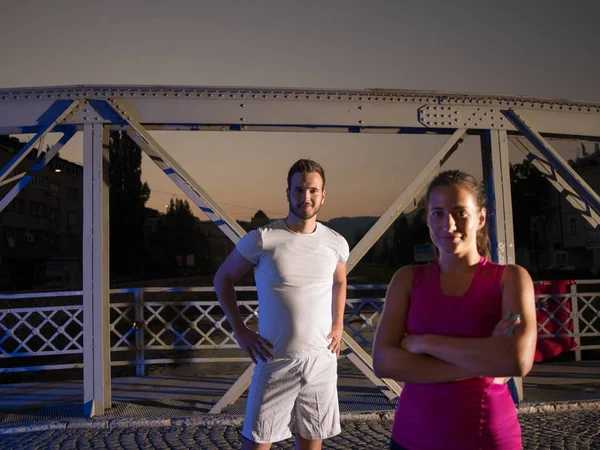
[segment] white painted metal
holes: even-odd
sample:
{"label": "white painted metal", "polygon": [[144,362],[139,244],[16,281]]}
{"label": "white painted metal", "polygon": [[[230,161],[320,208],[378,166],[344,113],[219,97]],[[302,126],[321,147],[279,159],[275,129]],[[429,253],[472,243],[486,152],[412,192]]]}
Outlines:
{"label": "white painted metal", "polygon": [[489,130],[485,139],[487,143],[482,146],[482,155],[484,175],[486,182],[486,192],[489,201],[487,218],[492,247],[492,256],[499,264],[515,264],[515,258],[511,190],[509,159],[507,136],[505,131]]}
{"label": "white painted metal", "polygon": [[[308,131],[316,127],[340,127],[339,131],[344,132],[348,127],[369,128],[396,127],[427,130],[455,129],[460,127],[472,129],[493,129],[515,131],[515,127],[502,116],[502,110],[508,108],[524,110],[535,123],[539,132],[578,136],[597,136],[600,125],[600,103],[576,102],[559,99],[540,99],[523,97],[373,89],[345,91],[296,89],[183,87],[161,86],[148,87],[130,86],[66,86],[68,87],[11,89],[0,90],[0,133],[30,132],[38,126],[36,119],[56,100],[74,99],[105,100],[112,98],[127,99],[138,120],[148,128],[154,125],[164,125],[200,128],[207,125],[225,126],[237,129],[252,125],[279,127],[299,126]],[[92,120],[108,123],[112,120],[104,114],[94,115],[80,115],[75,123],[82,124]],[[442,117],[449,109],[451,116]],[[438,107],[437,111],[425,108]]]}
{"label": "white painted metal", "polygon": [[83,305],[84,329],[84,414],[89,417],[103,415],[106,408],[111,407],[109,290],[109,168],[108,131],[102,124],[89,124],[84,127],[83,170],[84,174],[83,263]]}
{"label": "white painted metal", "polygon": [[[134,130],[135,134],[128,130],[130,135],[150,157],[181,188],[234,243],[246,232],[218,205],[215,200],[194,181],[169,155],[143,127],[132,113],[126,102],[122,100],[108,99],[109,103],[114,109]],[[245,375],[249,379],[240,379],[225,395],[226,399],[232,398],[241,393],[234,391],[242,386],[249,386],[250,376],[246,370]],[[343,339],[354,352],[360,346],[349,336],[345,334]],[[370,378],[375,376],[370,366]],[[365,359],[364,363],[369,364]],[[464,134],[463,130],[460,136]]]}
{"label": "white painted metal", "polygon": [[162,169],[181,190],[218,226],[221,231],[235,243],[246,233],[235,220],[197,183],[143,127],[136,119],[129,108],[127,108],[124,101],[111,99],[109,102],[123,119],[127,121],[133,130],[128,130],[128,134],[132,137],[157,166]]}
{"label": "white painted metal", "polygon": [[565,191],[565,198],[575,209],[579,211],[583,218],[589,222],[594,227],[600,226],[600,216],[597,211],[588,207],[588,203],[582,199],[579,195],[554,168],[548,161],[538,154],[536,154],[528,147],[527,140],[523,137],[512,136],[509,139],[515,146],[546,178],[559,193]]}
{"label": "white painted metal", "polygon": [[466,133],[466,129],[458,129],[454,133],[436,153],[421,171],[404,190],[396,200],[371,228],[355,247],[351,251],[347,264],[347,272],[350,272],[381,236],[414,199],[419,193],[434,176],[445,161],[454,150],[459,142]]}
{"label": "white painted metal", "polygon": [[211,414],[217,414],[222,412],[225,407],[235,402],[248,388],[250,386],[252,374],[256,365],[253,362],[236,381],[221,399],[213,406],[209,412]]}
{"label": "white painted metal", "polygon": [[[510,219],[510,191],[505,185],[507,180],[506,131],[524,130],[507,117],[506,109],[517,108],[536,124],[534,144],[542,142],[542,151],[562,177],[580,183],[546,144],[538,133],[548,133],[567,138],[581,136],[599,138],[600,104],[503,96],[381,90],[364,90],[339,92],[323,90],[171,87],[72,86],[59,88],[0,89],[0,133],[35,133],[36,137],[9,163],[0,176],[0,184],[27,154],[51,129],[62,132],[61,123],[70,122],[85,131],[84,172],[84,326],[93,333],[85,339],[84,352],[86,381],[84,392],[90,414],[101,414],[110,402],[110,389],[106,390],[106,381],[110,382],[108,346],[108,188],[102,178],[107,160],[102,158],[102,144],[107,130],[102,124],[125,128],[150,156],[176,183],[235,242],[244,232],[189,176],[149,134],[148,129],[194,129],[368,132],[387,133],[420,132],[447,133],[448,129],[459,129],[352,252],[348,267],[349,272],[405,207],[405,197],[413,198],[469,129],[487,131],[491,137],[489,161],[491,192],[502,199],[495,202],[494,226],[496,242],[505,243],[506,261],[514,260]],[[346,334],[344,340],[358,364],[367,367],[371,365],[358,345]],[[598,205],[598,196],[590,197],[585,185],[582,193],[581,188],[573,187],[579,196]],[[120,345],[129,344],[130,331],[118,336]],[[238,379],[236,390],[247,383],[248,379]],[[502,256],[502,248],[496,245],[496,252]],[[127,309],[119,311],[125,318]],[[227,396],[230,400],[235,393],[229,392]]]}
{"label": "white painted metal", "polygon": [[[582,311],[579,310],[579,299],[577,293],[576,284],[570,286],[570,290],[571,306],[573,321],[573,332],[575,336],[575,339],[578,345],[575,351],[576,357],[576,361],[581,361],[581,352],[582,348],[581,343],[581,339],[580,320],[582,320]],[[600,310],[596,311],[596,317],[600,317]],[[589,305],[591,305],[591,300],[589,303],[585,302]]]}
{"label": "white painted metal", "polygon": [[[490,235],[492,259],[501,264],[515,264],[515,256],[510,173],[507,134],[505,130],[488,130],[482,138],[482,149],[483,177],[485,181],[486,194],[489,201],[487,208],[487,224]],[[522,379],[516,376],[513,380],[517,391],[518,401],[523,401]]]}
{"label": "white painted metal", "polygon": [[39,122],[45,123],[34,136],[30,140],[13,158],[4,168],[0,170],[0,182],[2,182],[35,147],[52,130],[57,124],[70,121],[76,112],[82,107],[83,103],[79,99],[71,102],[60,112],[57,111],[45,112],[47,114],[54,114],[51,119],[47,118],[42,122],[41,117],[36,118],[36,122]]}
{"label": "white painted metal", "polygon": [[[143,343],[136,339],[134,295],[129,302],[114,302],[110,304],[112,319],[108,325],[114,343],[110,351],[130,354],[136,352],[136,358],[132,360],[111,361],[111,366],[132,366],[177,363],[251,362],[247,356],[222,356],[202,357],[202,351],[210,349],[228,350],[239,349],[230,331],[217,325],[224,321],[224,315],[213,315],[218,308],[218,301],[170,300],[166,310],[164,301],[144,301],[144,309],[147,326],[143,328],[145,335]],[[83,348],[80,342],[83,331],[83,308],[76,298],[82,295],[81,291],[17,294],[0,294],[0,361],[15,358],[23,359],[21,367],[0,367],[0,373],[79,368],[84,367],[81,363],[35,366],[29,365],[28,356],[41,356],[82,355]],[[600,307],[598,292],[578,293],[577,286],[599,284],[600,280],[578,280],[569,293],[556,295],[540,294],[535,297],[544,310],[544,299],[551,297],[574,319],[572,330],[565,324],[556,331],[551,331],[550,321],[556,323],[548,309],[546,319],[538,324],[538,337],[542,340],[563,337],[573,338],[580,346],[574,352],[580,361],[582,352],[597,349],[598,345],[581,344],[582,337],[596,339],[600,336]],[[347,301],[345,329],[363,345],[371,345],[374,333],[384,302],[384,298],[354,298]],[[128,293],[139,295],[161,292],[171,292],[189,296],[192,291],[204,295],[213,288],[146,288],[114,289],[109,292],[114,295]],[[27,305],[42,298],[51,299],[71,298],[77,305],[34,307]],[[360,358],[361,348],[354,354],[344,342],[345,354],[359,367],[369,367]],[[393,390],[369,372],[364,374],[388,397]],[[258,301],[241,301],[246,310],[244,314],[246,318],[254,317]],[[349,291],[366,290],[385,290],[385,285],[349,286]],[[195,352],[193,357],[182,358],[169,356],[182,349]],[[2,308],[3,301],[16,301],[25,306],[17,308]],[[155,354],[160,353],[161,357],[145,359],[144,353],[151,350]],[[255,291],[255,287],[237,287],[238,291]],[[56,327],[52,336],[47,335],[47,326]],[[35,332],[42,327],[46,328],[46,333]],[[33,335],[38,338],[37,344],[32,339]],[[367,303],[369,312],[363,311]]]}
{"label": "white painted metal", "polygon": [[28,172],[25,172],[9,179],[5,180],[6,183],[16,179],[20,180],[4,197],[0,199],[0,212],[2,212],[11,202],[31,181],[35,175],[41,171],[52,159],[68,141],[72,138],[75,133],[75,129],[71,128],[65,132],[58,142],[55,143],[50,150],[43,155]]}
{"label": "white painted metal", "polygon": [[377,388],[389,399],[393,399],[400,395],[403,384],[390,379],[381,379],[374,374],[372,358],[357,344],[356,344],[344,330],[342,342],[342,349],[346,355]]}
{"label": "white painted metal", "polygon": [[600,212],[600,198],[598,195],[552,147],[541,135],[537,130],[532,127],[532,123],[527,115],[527,121],[523,113],[512,110],[508,110],[503,112],[518,128],[525,137],[542,155],[561,176],[563,180],[567,182],[571,190],[577,194],[580,200],[586,204],[586,209],[593,210],[595,215],[590,212],[587,216],[592,216],[595,221],[598,220]]}
{"label": "white painted metal", "polygon": [[16,175],[12,177],[8,178],[1,182],[0,181],[0,186],[1,186],[12,183],[12,182],[17,181],[21,179],[27,174],[26,172],[22,172],[22,173]]}

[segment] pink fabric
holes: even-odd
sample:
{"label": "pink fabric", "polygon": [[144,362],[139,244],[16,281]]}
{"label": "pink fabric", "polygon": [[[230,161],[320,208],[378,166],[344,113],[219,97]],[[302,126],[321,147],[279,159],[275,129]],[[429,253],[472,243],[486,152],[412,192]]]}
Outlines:
{"label": "pink fabric", "polygon": [[[411,450],[474,449],[499,449],[506,450],[521,449],[521,431],[514,404],[507,386],[503,384],[493,384],[493,378],[481,377],[454,382],[434,384],[420,384],[406,383],[399,399],[392,431],[392,440]],[[492,263],[482,258],[470,286],[463,296],[448,296],[441,293],[439,278],[439,267],[437,263],[414,267],[414,280],[407,325],[408,334],[431,334],[469,338],[489,337],[501,317],[501,282],[504,266]]]}

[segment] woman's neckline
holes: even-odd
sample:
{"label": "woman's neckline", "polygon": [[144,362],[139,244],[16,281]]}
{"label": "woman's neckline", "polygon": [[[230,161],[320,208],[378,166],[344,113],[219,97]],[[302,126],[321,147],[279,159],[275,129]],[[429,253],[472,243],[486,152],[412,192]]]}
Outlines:
{"label": "woman's neckline", "polygon": [[436,260],[434,264],[435,270],[435,275],[437,280],[436,284],[438,290],[440,294],[446,297],[455,298],[463,297],[467,295],[471,290],[479,273],[484,265],[486,261],[485,257],[481,256],[469,285],[465,291],[465,292],[459,295],[453,295],[444,293],[441,286],[441,280],[439,262]]}

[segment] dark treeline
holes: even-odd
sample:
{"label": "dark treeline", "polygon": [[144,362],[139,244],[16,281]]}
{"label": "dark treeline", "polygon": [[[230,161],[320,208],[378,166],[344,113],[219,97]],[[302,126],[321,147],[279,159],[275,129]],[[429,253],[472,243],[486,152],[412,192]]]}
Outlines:
{"label": "dark treeline", "polygon": [[[111,169],[110,173],[111,195],[111,275],[113,279],[137,279],[164,278],[192,274],[211,274],[216,268],[217,261],[221,261],[227,255],[213,255],[216,249],[211,247],[211,238],[199,229],[199,219],[194,216],[187,201],[178,199],[170,201],[166,214],[144,207],[150,196],[150,187],[141,181],[141,149],[123,132],[116,131],[111,133],[110,145]],[[510,166],[515,248],[525,250],[528,256],[525,260],[517,253],[517,262],[524,265],[534,273],[552,265],[552,251],[564,251],[562,237],[554,238],[549,234],[547,223],[551,218],[562,227],[562,202],[559,195],[530,161],[525,161]],[[415,247],[430,243],[424,207],[421,200],[417,209],[408,214],[402,214],[364,257],[361,264],[394,267],[415,263]],[[260,210],[250,223],[242,223],[245,229],[255,228],[271,220]],[[571,165],[595,164],[582,143],[582,156],[575,161],[569,161]],[[355,245],[369,229],[363,225],[350,236],[346,235],[351,246]],[[593,155],[600,152],[597,143]],[[561,229],[554,234],[561,235]]]}
{"label": "dark treeline", "polygon": [[194,216],[187,201],[178,199],[171,199],[165,214],[144,206],[152,194],[149,185],[141,180],[141,149],[122,131],[112,131],[110,137],[110,256],[111,278],[115,280],[133,280],[174,277],[193,273],[198,274],[209,273],[213,268],[210,244],[205,234],[198,229],[199,219]]}

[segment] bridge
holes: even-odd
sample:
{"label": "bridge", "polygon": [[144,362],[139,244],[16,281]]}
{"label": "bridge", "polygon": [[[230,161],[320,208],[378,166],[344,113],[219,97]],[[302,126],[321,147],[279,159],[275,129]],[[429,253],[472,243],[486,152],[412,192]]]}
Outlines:
{"label": "bridge", "polygon": [[[244,234],[244,230],[150,133],[154,130],[244,132],[261,131],[333,133],[436,134],[446,136],[445,142],[361,240],[352,250],[347,266],[349,272],[423,189],[467,136],[479,136],[486,193],[490,201],[488,214],[493,260],[502,263],[515,263],[508,151],[509,141],[525,156],[593,227],[598,227],[600,215],[600,197],[553,148],[549,140],[600,140],[600,104],[565,100],[493,95],[370,89],[347,91],[291,89],[148,86],[82,86],[11,89],[0,90],[0,134],[34,134],[29,141],[0,172],[0,186],[10,186],[10,190],[0,201],[0,212],[38,175],[76,133],[83,132],[83,212],[83,291],[75,293],[52,293],[47,296],[81,296],[83,300],[79,310],[61,306],[66,321],[78,330],[71,336],[65,326],[52,322],[55,313],[41,308],[44,324],[54,324],[55,335],[65,337],[70,344],[60,349],[53,348],[53,338],[45,338],[47,344],[28,353],[32,356],[83,352],[84,409],[87,416],[101,416],[111,405],[111,351],[122,345],[137,352],[138,374],[143,374],[145,334],[152,333],[144,325],[149,317],[156,317],[155,305],[144,304],[140,292],[130,292],[136,299],[134,309],[110,301],[109,270],[109,238],[108,131],[124,129],[150,158],[214,223],[234,243]],[[401,391],[401,385],[391,380],[380,380],[373,374],[371,358],[357,341],[358,336],[347,328],[343,336],[344,354],[390,399]],[[567,331],[577,338],[597,335],[597,296],[583,296],[575,292],[564,298],[573,301],[574,331]],[[20,164],[50,132],[61,133],[61,138],[27,170],[19,171]],[[30,312],[2,310],[0,345],[15,338],[16,325],[6,325],[3,321],[9,316],[20,325],[26,325]],[[217,413],[240,396],[249,384],[251,365],[212,410]],[[123,332],[110,318],[115,308],[119,308],[122,323],[129,323]],[[200,317],[210,316],[209,305],[198,304]],[[222,331],[223,319],[213,319],[211,327]],[[4,294],[0,299],[23,299],[22,294]],[[39,325],[28,326],[32,334],[40,336]],[[0,357],[10,358],[18,355],[4,349]],[[233,338],[225,333],[226,345],[235,345]],[[111,347],[111,335],[116,334],[118,343]],[[364,316],[365,324],[373,326],[371,317]],[[171,345],[155,341],[150,344]]]}

